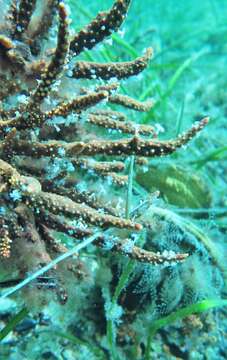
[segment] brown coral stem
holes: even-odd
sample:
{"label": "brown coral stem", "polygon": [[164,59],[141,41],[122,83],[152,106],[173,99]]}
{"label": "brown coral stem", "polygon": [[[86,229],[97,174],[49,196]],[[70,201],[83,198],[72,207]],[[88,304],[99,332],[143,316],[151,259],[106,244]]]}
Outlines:
{"label": "brown coral stem", "polygon": [[83,78],[88,79],[93,79],[95,78],[104,80],[108,80],[112,78],[115,78],[119,80],[122,79],[137,75],[141,72],[147,67],[148,63],[152,56],[152,50],[153,49],[149,48],[144,55],[132,61],[115,63],[114,62],[106,63],[101,63],[81,61],[76,62],[73,72],[72,77],[79,79]]}

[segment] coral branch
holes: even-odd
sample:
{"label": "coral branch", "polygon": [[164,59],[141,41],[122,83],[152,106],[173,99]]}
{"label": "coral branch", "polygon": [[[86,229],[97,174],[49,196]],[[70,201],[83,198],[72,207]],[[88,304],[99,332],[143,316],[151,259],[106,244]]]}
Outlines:
{"label": "coral branch", "polygon": [[64,64],[65,64],[68,51],[69,43],[69,38],[68,25],[67,14],[66,9],[63,3],[61,2],[58,9],[59,11],[59,20],[58,39],[57,46],[53,57],[52,58],[50,63],[47,68],[43,74],[40,82],[34,93],[31,98],[29,106],[37,106],[48,94],[53,84],[57,78],[61,73],[63,69]]}
{"label": "coral branch", "polygon": [[125,121],[126,119],[126,115],[123,113],[116,111],[111,110],[97,109],[99,110],[90,111],[91,116],[92,115],[95,115],[107,117],[113,120],[121,121]]}
{"label": "coral branch", "polygon": [[79,158],[77,159],[72,159],[72,164],[76,166],[80,166],[83,169],[92,170],[98,173],[104,173],[112,171],[115,172],[119,172],[124,170],[125,168],[125,164],[122,162],[117,161],[111,162],[98,162],[94,160],[83,158]]}
{"label": "coral branch", "polygon": [[44,211],[48,210],[54,214],[58,214],[61,213],[67,216],[72,216],[83,220],[91,224],[106,227],[112,226],[122,228],[127,228],[136,230],[140,230],[142,226],[129,220],[116,217],[100,213],[86,205],[79,204],[64,196],[58,195],[53,193],[49,193],[41,191],[41,187],[37,180],[35,179],[22,176],[11,166],[2,160],[0,160],[0,173],[6,180],[9,184],[18,187],[22,194],[26,199],[26,204]]}
{"label": "coral branch", "polygon": [[1,215],[0,218],[0,257],[7,258],[11,257],[10,256],[11,246],[12,241],[9,235],[9,232],[7,224],[6,225],[5,220]]}
{"label": "coral branch", "polygon": [[[71,157],[76,156],[103,154],[119,156],[126,155],[135,155],[149,157],[153,157],[169,155],[174,152],[179,148],[188,143],[198,132],[202,130],[204,126],[208,123],[209,118],[203,118],[197,125],[193,125],[191,129],[176,139],[167,141],[147,140],[142,139],[136,136],[130,139],[126,139],[111,141],[91,141],[86,143],[84,142],[76,142],[61,144],[57,142],[41,143],[33,143],[31,149],[31,143],[24,140],[19,140],[15,139],[12,146],[12,151],[18,154],[24,155],[28,155],[37,157],[42,156],[57,156],[60,148],[64,148],[66,155]],[[0,155],[2,151],[2,146],[0,143]]]}
{"label": "coral branch", "polygon": [[[36,4],[36,0],[20,0],[19,8],[17,16],[17,22],[15,30],[15,37],[18,39],[20,39],[22,35],[27,29],[29,24]],[[14,12],[15,14],[15,9]]]}
{"label": "coral branch", "polygon": [[150,110],[154,104],[152,100],[148,100],[145,102],[140,102],[128,96],[119,94],[115,94],[117,95],[112,95],[108,98],[108,102],[115,104],[121,105],[128,108],[138,111],[142,112],[146,112]]}
{"label": "coral branch", "polygon": [[[110,250],[121,254],[139,262],[145,263],[149,263],[157,265],[163,264],[164,265],[173,265],[179,262],[183,261],[188,257],[187,253],[183,254],[175,253],[172,251],[168,251],[166,250],[162,253],[156,253],[142,249],[139,247],[132,244],[131,240],[127,239],[123,240],[117,239],[113,239],[113,246]],[[47,215],[41,215],[44,216],[41,221],[45,219],[45,225],[41,225],[46,229],[46,225],[58,231],[62,232],[67,233],[75,239],[80,238],[87,236],[91,236],[93,233],[92,231],[87,229],[83,230],[79,229],[62,222],[59,217],[52,214]],[[105,235],[99,237],[94,243],[94,245],[105,248],[106,238]]]}
{"label": "coral branch", "polygon": [[[97,210],[103,209],[102,210],[102,211],[108,214],[110,214],[114,216],[120,216],[117,213],[116,209],[115,209],[111,207],[107,204],[99,200],[96,193],[89,191],[80,191],[75,188],[69,188],[67,185],[71,185],[66,183],[66,188],[60,187],[55,188],[56,193],[60,195],[66,196],[75,202],[85,204]],[[52,189],[52,187],[49,188]]]}
{"label": "coral branch", "polygon": [[114,120],[105,116],[96,115],[90,114],[88,117],[87,121],[91,123],[92,124],[103,127],[109,129],[115,129],[119,130],[124,133],[132,134],[151,135],[155,135],[155,130],[152,126],[146,125],[141,125],[128,121],[123,121],[125,122]]}
{"label": "coral branch", "polygon": [[93,106],[99,103],[103,100],[108,97],[108,92],[106,91],[102,91],[98,92],[94,92],[83,96],[79,96],[70,102],[64,102],[62,103],[52,110],[45,114],[46,118],[51,118],[54,116],[61,116],[65,117],[72,112],[75,112],[80,113],[81,111]]}
{"label": "coral branch", "polygon": [[63,221],[61,217],[60,216],[45,212],[41,211],[39,219],[40,223],[41,224],[46,226],[52,229],[69,235],[77,239],[77,238],[80,239],[86,236],[90,236],[92,233],[92,231],[88,229],[81,229],[81,228],[70,225]]}
{"label": "coral branch", "polygon": [[[205,118],[195,125],[187,132],[176,139],[167,141],[147,140],[142,139],[138,137],[134,137],[131,139],[125,139],[117,141],[92,141],[88,143],[79,142],[75,143],[67,144],[66,149],[68,155],[92,155],[99,154],[114,155],[118,156],[123,155],[136,155],[148,157],[152,157],[168,155],[172,153],[177,150],[177,148],[181,147],[189,142],[208,122],[208,118]],[[53,147],[49,146],[49,150],[55,152]],[[38,148],[36,152],[39,152]],[[42,149],[39,147],[40,151]]]}
{"label": "coral branch", "polygon": [[10,30],[11,34],[15,34],[17,22],[17,0],[12,0],[10,5],[9,8],[8,12],[6,16],[6,22],[9,22],[11,26]]}
{"label": "coral branch", "polygon": [[131,0],[116,0],[112,8],[107,12],[99,13],[95,19],[83,29],[78,33],[74,37],[70,44],[70,49],[75,55],[79,55],[83,50],[87,49],[91,49],[105,38],[109,36],[112,32],[117,31],[123,22],[127,13]]}
{"label": "coral branch", "polygon": [[126,219],[122,219],[111,215],[102,214],[95,210],[85,205],[75,203],[74,201],[63,196],[51,193],[47,193],[42,191],[37,194],[32,195],[28,198],[27,203],[44,211],[48,210],[54,214],[62,213],[66,216],[79,218],[91,224],[100,226],[101,227],[108,227],[112,226],[115,227],[132,229],[137,230],[141,230],[142,226],[139,224]]}
{"label": "coral branch", "polygon": [[[160,265],[163,264],[164,266],[177,264],[175,263],[179,262],[183,262],[188,256],[187,252],[182,254],[171,251],[164,250],[162,254],[161,252],[156,253],[142,249],[139,247],[134,245],[130,239],[121,240],[117,239],[113,239],[112,241],[109,241],[111,249],[110,250],[127,256],[131,259],[144,263],[148,263],[156,265]],[[108,240],[104,236],[99,238],[95,241],[95,245],[105,248]]]}
{"label": "coral branch", "polygon": [[127,78],[138,74],[144,70],[147,67],[148,63],[152,56],[152,48],[148,48],[144,56],[139,57],[133,61],[116,63],[112,62],[108,63],[100,63],[81,61],[76,62],[75,66],[73,70],[73,77],[79,79],[83,78],[90,79],[99,78],[104,80],[108,80],[112,78],[121,79]]}
{"label": "coral branch", "polygon": [[45,0],[44,7],[42,12],[40,16],[35,22],[34,26],[30,29],[27,30],[29,30],[27,35],[29,39],[29,43],[31,47],[32,51],[33,54],[38,52],[40,47],[40,41],[47,36],[48,32],[52,25],[60,0]]}

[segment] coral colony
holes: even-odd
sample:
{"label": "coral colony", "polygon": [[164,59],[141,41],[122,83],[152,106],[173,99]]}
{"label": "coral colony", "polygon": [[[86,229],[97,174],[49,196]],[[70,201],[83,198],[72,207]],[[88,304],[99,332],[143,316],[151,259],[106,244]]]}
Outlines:
{"label": "coral colony", "polygon": [[[140,232],[143,225],[127,218],[109,205],[109,200],[99,200],[99,189],[84,187],[84,179],[95,174],[97,181],[101,178],[111,179],[113,186],[121,187],[127,185],[127,177],[125,173],[125,159],[133,155],[137,164],[143,164],[148,158],[168,156],[189,142],[208,122],[207,117],[197,123],[188,131],[173,140],[164,141],[157,139],[154,128],[149,125],[141,125],[127,119],[125,114],[111,109],[107,104],[113,104],[139,112],[147,112],[153,104],[150,100],[141,102],[119,93],[119,81],[137,75],[146,69],[152,54],[152,49],[148,48],[142,56],[127,62],[118,62],[100,63],[76,60],[78,55],[93,48],[119,29],[125,19],[131,0],[116,0],[109,11],[99,13],[96,18],[76,34],[70,30],[67,9],[63,2],[55,0],[44,1],[41,10],[37,11],[38,2],[34,0],[13,1],[6,8],[0,31],[0,192],[0,249],[1,263],[6,267],[18,270],[22,279],[27,273],[48,263],[60,253],[67,251],[65,246],[56,240],[56,233],[62,233],[77,241],[98,231],[101,235],[95,240],[94,245],[144,263],[159,264],[169,264],[184,260],[189,254],[178,254],[167,250],[162,253],[156,253],[140,248],[123,236],[113,236],[110,241],[105,234],[109,228],[126,229],[135,233]],[[53,28],[57,23],[57,39],[53,39]],[[112,140],[108,130],[115,130]],[[55,269],[56,277],[59,269]]]}

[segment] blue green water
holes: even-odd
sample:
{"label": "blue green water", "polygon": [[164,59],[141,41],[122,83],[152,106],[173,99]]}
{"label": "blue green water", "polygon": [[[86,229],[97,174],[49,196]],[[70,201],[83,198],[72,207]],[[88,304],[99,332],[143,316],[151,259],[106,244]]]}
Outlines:
{"label": "blue green water", "polygon": [[[226,142],[227,92],[227,2],[223,0],[186,0],[179,2],[172,0],[132,0],[127,16],[120,29],[90,50],[85,48],[61,73],[61,77],[43,100],[41,111],[45,112],[78,97],[98,92],[97,87],[119,81],[119,93],[142,102],[152,99],[154,105],[145,112],[111,102],[111,91],[95,106],[51,118],[43,125],[38,125],[31,129],[16,124],[18,141],[29,141],[26,149],[20,153],[19,146],[14,146],[14,152],[6,152],[13,146],[6,134],[13,130],[11,124],[0,133],[0,160],[8,163],[18,171],[26,189],[8,179],[4,167],[0,162],[0,255],[0,360],[55,360],[114,359],[159,360],[221,360],[226,358],[226,283],[227,279],[226,258],[227,201],[226,190],[227,147]],[[4,128],[4,121],[21,113],[41,80],[40,73],[34,81],[29,62],[44,59],[48,63],[53,55],[49,50],[55,47],[59,21],[56,15],[48,36],[35,47],[28,35],[45,4],[41,1],[36,4],[35,12],[25,37],[14,37],[12,28],[3,26],[5,14],[1,15],[0,42],[0,95],[1,109],[0,130]],[[160,150],[166,140],[175,139],[205,117],[209,117],[209,123],[188,143],[170,155],[153,157],[149,154],[148,161],[142,161],[136,150],[129,153],[102,153],[96,154],[67,152],[68,143],[104,140],[108,142],[136,137],[160,143]],[[113,77],[107,82],[94,76],[90,79],[71,79],[72,69],[78,61],[112,63],[132,61],[142,56],[148,47],[152,47],[153,54],[144,71],[135,76],[120,80]],[[114,0],[84,2],[75,0],[66,0],[72,38],[100,12],[113,6]],[[109,125],[105,128],[88,123],[89,115],[103,116],[102,110],[112,111],[113,123],[122,113],[121,124],[128,121],[135,129],[135,133],[124,134]],[[32,155],[31,149],[38,143],[44,146],[51,141],[60,143],[57,154],[37,153]],[[122,173],[99,170],[95,167],[99,161],[124,168]],[[159,138],[139,134],[142,125],[154,127]],[[165,259],[161,264],[140,260],[154,252]],[[137,224],[133,227],[113,223],[106,215]],[[19,79],[19,90],[8,94],[12,79]],[[87,215],[85,209],[71,211],[78,203],[89,207],[92,212]],[[184,254],[185,261],[171,261],[177,254]],[[6,10],[10,2],[2,0],[0,6]],[[4,244],[10,247],[10,257],[6,255]],[[33,194],[44,202],[30,200]],[[63,195],[75,203],[64,203]],[[7,114],[9,109],[14,109],[13,115]],[[4,63],[7,57],[9,69]]]}

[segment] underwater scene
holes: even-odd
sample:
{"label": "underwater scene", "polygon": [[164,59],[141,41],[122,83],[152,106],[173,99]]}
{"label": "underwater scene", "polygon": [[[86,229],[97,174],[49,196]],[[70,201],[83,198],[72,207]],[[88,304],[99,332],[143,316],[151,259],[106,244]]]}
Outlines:
{"label": "underwater scene", "polygon": [[223,360],[227,358],[227,287],[226,247],[227,233],[227,0],[104,0],[0,0],[0,360]]}

